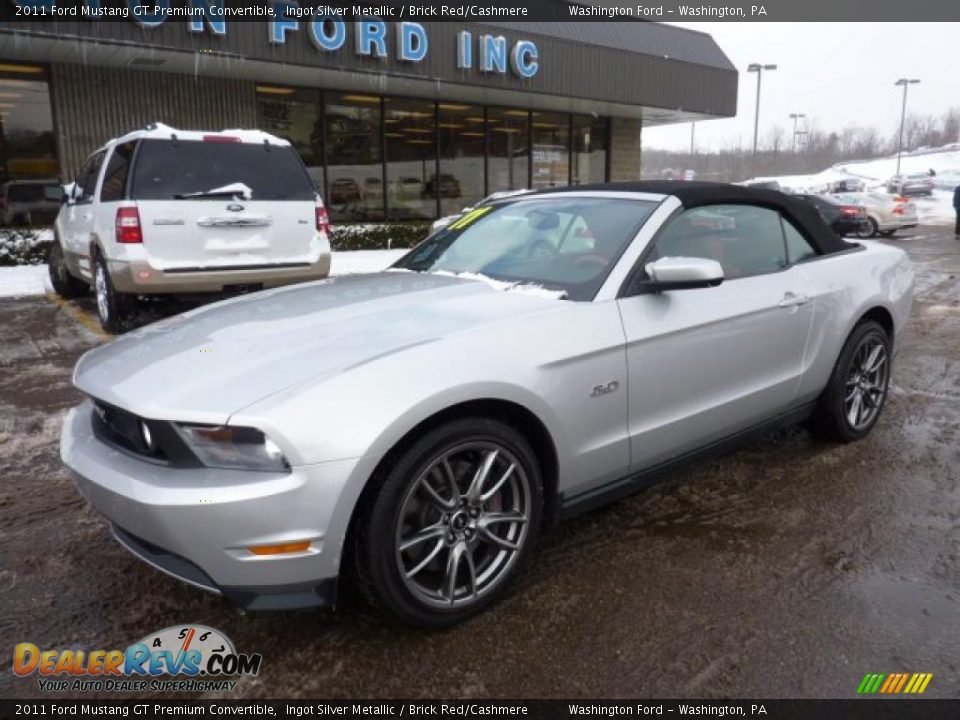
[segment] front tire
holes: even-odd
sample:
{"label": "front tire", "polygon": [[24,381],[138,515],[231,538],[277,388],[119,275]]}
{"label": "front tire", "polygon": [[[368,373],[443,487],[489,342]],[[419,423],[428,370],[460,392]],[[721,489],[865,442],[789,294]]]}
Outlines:
{"label": "front tire", "polygon": [[109,333],[116,334],[124,332],[129,326],[135,315],[135,298],[117,292],[110,277],[105,258],[98,254],[94,263],[94,288],[98,314],[102,328]]}
{"label": "front tire", "polygon": [[356,568],[360,589],[370,602],[409,624],[426,628],[442,628],[464,621],[501,599],[518,573],[528,561],[539,532],[542,507],[542,484],[539,466],[529,443],[514,429],[496,420],[477,417],[450,422],[431,430],[404,451],[367,496],[357,527]]}
{"label": "front tire", "polygon": [[891,361],[891,341],[883,327],[875,321],[865,321],[857,325],[845,343],[828,384],[818,402],[811,426],[815,434],[826,439],[848,442],[858,440],[866,436],[877,422],[885,404],[889,384]]}
{"label": "front tire", "polygon": [[50,246],[48,257],[48,267],[51,284],[59,296],[65,299],[70,299],[82,296],[89,292],[89,285],[71,275],[67,266],[59,240],[55,237]]}

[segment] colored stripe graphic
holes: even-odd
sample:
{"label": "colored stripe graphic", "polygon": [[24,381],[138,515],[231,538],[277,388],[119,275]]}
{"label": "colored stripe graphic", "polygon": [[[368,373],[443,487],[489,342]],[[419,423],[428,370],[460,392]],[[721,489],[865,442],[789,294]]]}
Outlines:
{"label": "colored stripe graphic", "polygon": [[908,694],[923,694],[933,677],[931,673],[866,673],[857,688],[857,694],[897,694],[901,693]]}

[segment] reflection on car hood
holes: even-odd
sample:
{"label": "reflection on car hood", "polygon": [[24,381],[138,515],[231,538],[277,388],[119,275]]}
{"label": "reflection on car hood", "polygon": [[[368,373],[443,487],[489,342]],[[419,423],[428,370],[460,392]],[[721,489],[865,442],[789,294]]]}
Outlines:
{"label": "reflection on car hood", "polygon": [[320,378],[348,370],[353,366],[482,325],[555,308],[558,301],[532,293],[505,292],[478,281],[451,276],[402,272],[384,272],[365,275],[352,275],[262,292],[209,306],[150,325],[87,353],[78,363],[73,380],[79,389],[97,398],[150,418],[220,423],[241,408],[310,377]]}

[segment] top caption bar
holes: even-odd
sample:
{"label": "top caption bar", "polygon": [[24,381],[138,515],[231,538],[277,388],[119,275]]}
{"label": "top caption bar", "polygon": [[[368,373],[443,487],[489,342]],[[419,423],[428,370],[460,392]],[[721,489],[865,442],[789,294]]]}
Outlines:
{"label": "top caption bar", "polygon": [[89,20],[94,21],[134,21],[148,27],[175,21],[199,22],[357,20],[368,18],[397,21],[482,22],[489,20],[573,22],[599,22],[643,20],[679,23],[686,21],[777,22],[829,21],[836,22],[879,22],[960,21],[960,2],[947,2],[906,4],[899,0],[755,0],[751,2],[655,2],[647,4],[581,0],[577,3],[558,0],[483,0],[468,2],[394,2],[381,0],[369,3],[315,2],[308,0],[0,0],[0,22]]}

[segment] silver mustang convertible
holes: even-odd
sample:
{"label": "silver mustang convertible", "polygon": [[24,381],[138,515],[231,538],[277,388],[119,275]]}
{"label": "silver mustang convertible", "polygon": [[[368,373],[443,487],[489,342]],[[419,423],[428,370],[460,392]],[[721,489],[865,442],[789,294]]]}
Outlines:
{"label": "silver mustang convertible", "polygon": [[847,243],[831,233],[811,207],[775,191],[697,183],[634,183],[535,193],[474,209],[426,240],[385,273],[341,277],[235,298],[148,326],[84,355],[73,380],[87,398],[64,422],[61,453],[85,498],[107,517],[120,544],[155,568],[251,609],[300,608],[334,603],[337,578],[347,566],[371,601],[407,622],[434,628],[462,621],[499,599],[529,559],[540,531],[550,522],[642,487],[672,468],[778,424],[808,420],[817,433],[843,442],[863,438],[875,424],[884,406],[893,358],[910,311],[914,273],[903,251],[874,242]]}

